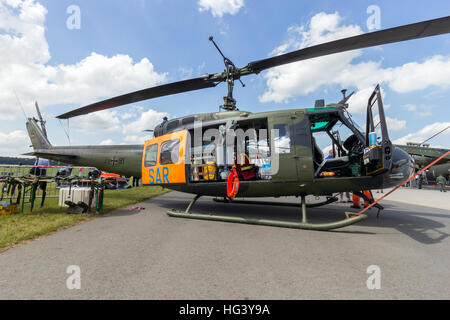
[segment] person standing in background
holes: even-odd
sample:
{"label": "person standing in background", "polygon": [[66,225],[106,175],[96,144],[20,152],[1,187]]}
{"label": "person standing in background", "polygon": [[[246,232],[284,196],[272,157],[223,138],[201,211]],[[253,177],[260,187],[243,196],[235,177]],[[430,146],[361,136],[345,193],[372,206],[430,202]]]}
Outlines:
{"label": "person standing in background", "polygon": [[132,186],[134,187],[138,187],[140,183],[140,178],[138,177],[133,176],[132,179]]}
{"label": "person standing in background", "polygon": [[330,159],[334,158],[334,150],[332,149],[330,150],[328,156],[324,159]]}
{"label": "person standing in background", "polygon": [[441,174],[436,178],[436,181],[440,187],[440,192],[446,192],[446,184],[447,182],[445,177]]}

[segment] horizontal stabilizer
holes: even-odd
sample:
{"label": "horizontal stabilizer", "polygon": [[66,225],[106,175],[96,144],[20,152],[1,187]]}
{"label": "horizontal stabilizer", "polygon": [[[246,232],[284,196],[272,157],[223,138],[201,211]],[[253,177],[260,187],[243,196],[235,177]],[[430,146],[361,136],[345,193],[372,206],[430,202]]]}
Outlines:
{"label": "horizontal stabilizer", "polygon": [[52,159],[56,159],[60,161],[69,161],[77,158],[77,156],[73,155],[63,154],[49,150],[39,150],[32,152],[23,154],[23,155],[30,156],[34,156],[40,158]]}

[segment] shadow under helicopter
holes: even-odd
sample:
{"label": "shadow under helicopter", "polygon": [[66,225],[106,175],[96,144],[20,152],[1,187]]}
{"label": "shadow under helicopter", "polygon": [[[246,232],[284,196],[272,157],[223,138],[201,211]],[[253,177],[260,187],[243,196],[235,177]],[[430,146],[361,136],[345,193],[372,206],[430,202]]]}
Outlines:
{"label": "shadow under helicopter", "polygon": [[[328,232],[335,232],[357,234],[381,235],[391,233],[388,229],[394,229],[423,244],[431,244],[440,243],[449,236],[445,224],[435,219],[440,218],[450,219],[448,211],[440,209],[421,206],[404,204],[390,201],[386,201],[381,204],[385,207],[377,218],[378,209],[374,208],[368,210],[366,219],[352,226],[340,229],[336,229]],[[268,219],[297,222],[301,220],[301,207],[293,207],[281,206],[214,202],[212,197],[202,197],[192,207],[191,211],[200,214],[213,214],[258,219]],[[345,211],[356,213],[360,210],[350,208],[350,203],[336,203],[316,208],[308,208],[308,223],[321,223],[340,220],[345,218]],[[162,208],[184,211],[192,197],[191,195],[174,192],[148,200]],[[299,199],[292,197],[287,198],[267,198],[250,200],[279,202],[300,203]],[[349,228],[358,228],[356,226],[385,228],[386,232],[378,230],[349,230]],[[312,203],[324,201],[324,196],[318,200],[312,196],[307,196],[307,203]]]}

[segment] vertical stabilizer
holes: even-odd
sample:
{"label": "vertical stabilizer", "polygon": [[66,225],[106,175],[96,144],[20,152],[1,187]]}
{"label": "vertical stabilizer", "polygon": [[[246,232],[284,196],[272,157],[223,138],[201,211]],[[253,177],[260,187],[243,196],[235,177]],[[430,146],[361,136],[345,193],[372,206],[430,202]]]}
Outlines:
{"label": "vertical stabilizer", "polygon": [[34,150],[37,150],[48,149],[52,147],[51,143],[49,141],[46,137],[37,123],[37,122],[34,118],[29,118],[26,124],[27,130]]}

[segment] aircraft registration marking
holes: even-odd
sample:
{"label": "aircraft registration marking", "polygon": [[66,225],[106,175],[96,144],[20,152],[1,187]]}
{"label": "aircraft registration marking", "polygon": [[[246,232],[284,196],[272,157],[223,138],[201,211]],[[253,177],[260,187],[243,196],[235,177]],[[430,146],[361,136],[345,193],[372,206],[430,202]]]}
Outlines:
{"label": "aircraft registration marking", "polygon": [[153,168],[149,169],[149,179],[150,177],[149,183],[152,184],[159,184],[170,183],[169,178],[169,172],[170,174],[169,168],[165,167],[160,167],[162,168],[156,168],[156,173]]}

